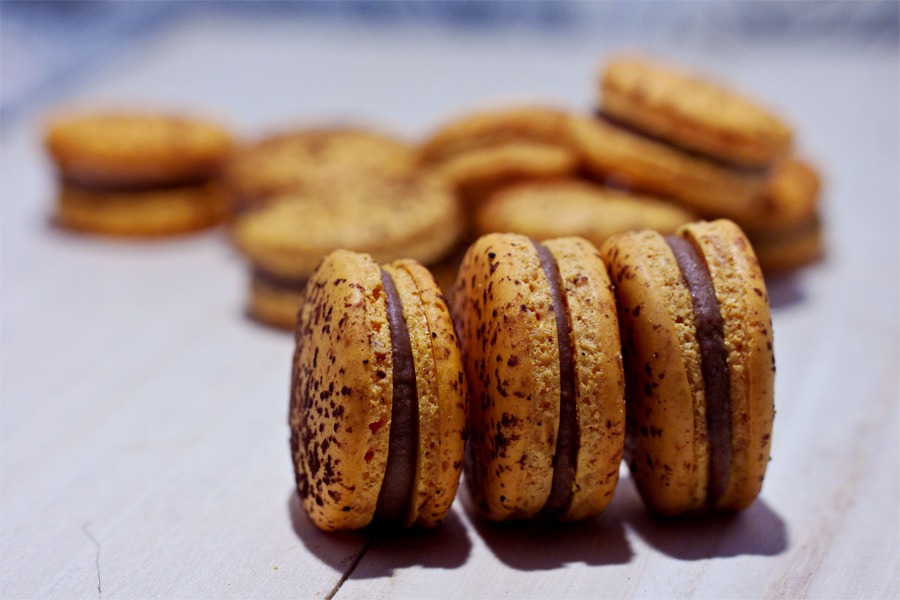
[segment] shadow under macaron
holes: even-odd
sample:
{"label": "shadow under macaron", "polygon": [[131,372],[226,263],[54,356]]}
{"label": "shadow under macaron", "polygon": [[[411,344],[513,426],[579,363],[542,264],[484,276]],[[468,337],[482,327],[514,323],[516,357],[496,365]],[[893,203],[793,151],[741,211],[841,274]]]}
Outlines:
{"label": "shadow under macaron", "polygon": [[433,529],[375,528],[369,527],[362,530],[326,532],[318,529],[306,515],[301,505],[298,493],[293,490],[288,501],[288,508],[294,532],[309,552],[331,567],[352,579],[371,579],[389,577],[398,569],[416,566],[427,569],[453,569],[461,567],[468,561],[472,546],[468,533],[452,508],[441,524]]}
{"label": "shadow under macaron", "polygon": [[625,477],[620,482],[616,492],[625,508],[621,515],[623,522],[651,547],[673,558],[681,560],[694,560],[735,557],[740,555],[777,556],[788,549],[788,532],[784,520],[777,514],[759,497],[745,510],[737,512],[700,512],[673,518],[656,517],[645,508],[630,477]]}
{"label": "shadow under macaron", "polygon": [[631,561],[633,554],[626,538],[620,510],[615,496],[605,511],[597,517],[569,523],[561,523],[550,517],[540,517],[529,520],[517,520],[499,523],[489,521],[478,514],[472,503],[468,490],[461,486],[459,496],[467,516],[480,537],[499,560],[511,568],[522,571],[539,571],[563,568],[568,564],[579,563],[591,566],[626,564]]}

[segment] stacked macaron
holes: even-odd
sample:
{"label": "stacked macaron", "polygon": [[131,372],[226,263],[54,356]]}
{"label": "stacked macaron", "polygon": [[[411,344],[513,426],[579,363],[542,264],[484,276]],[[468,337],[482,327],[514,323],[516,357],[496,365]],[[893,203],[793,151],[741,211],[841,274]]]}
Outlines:
{"label": "stacked macaron", "polygon": [[57,169],[60,186],[53,219],[59,226],[78,231],[120,236],[155,236],[176,234],[203,228],[222,222],[229,214],[227,194],[217,180],[222,165],[234,147],[231,135],[220,125],[191,117],[149,112],[72,112],[51,118],[45,133],[45,146]]}
{"label": "stacked macaron", "polygon": [[598,81],[599,110],[596,116],[572,119],[572,139],[581,150],[587,170],[599,180],[671,198],[705,219],[728,218],[745,228],[759,247],[762,266],[770,271],[797,267],[816,259],[821,252],[818,212],[818,178],[813,167],[793,156],[794,136],[789,126],[777,115],[741,94],[682,69],[647,58],[621,56],[608,61]]}
{"label": "stacked macaron", "polygon": [[581,149],[570,133],[575,112],[545,105],[525,104],[478,109],[449,120],[430,135],[421,146],[419,159],[422,165],[446,178],[461,197],[467,214],[468,236],[470,242],[482,235],[495,232],[518,233],[540,241],[556,237],[581,236],[599,245],[611,234],[632,229],[657,228],[671,234],[677,227],[694,219],[695,215],[689,210],[648,194],[635,195],[621,189],[615,190],[586,178]]}
{"label": "stacked macaron", "polygon": [[[613,496],[623,455],[647,508],[657,515],[670,516],[701,510],[741,510],[757,498],[767,466],[774,410],[774,360],[768,299],[761,271],[747,237],[733,221],[721,220],[684,225],[672,237],[650,230],[614,234],[600,249],[577,236],[538,242],[518,234],[487,234],[473,243],[463,258],[449,311],[427,270],[411,260],[379,268],[370,256],[341,251],[328,255],[310,280],[298,323],[291,402],[291,439],[299,493],[311,520],[323,529],[359,528],[375,523],[434,526],[447,514],[463,469],[475,510],[486,520],[501,521],[546,516],[563,521],[588,518],[603,512]],[[469,432],[464,462],[463,441]]]}
{"label": "stacked macaron", "polygon": [[332,250],[342,249],[371,254],[379,263],[405,257],[427,264],[435,263],[452,251],[462,231],[458,200],[443,180],[418,170],[413,149],[399,139],[363,128],[305,129],[269,137],[239,152],[226,170],[226,178],[238,209],[233,228],[233,242],[251,266],[249,312],[256,320],[289,330],[294,327],[305,283],[321,259]]}

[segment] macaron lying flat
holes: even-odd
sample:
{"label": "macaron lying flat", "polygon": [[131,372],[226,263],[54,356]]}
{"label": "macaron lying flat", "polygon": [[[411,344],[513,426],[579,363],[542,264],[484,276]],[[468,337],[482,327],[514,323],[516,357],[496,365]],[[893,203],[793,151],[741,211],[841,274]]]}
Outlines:
{"label": "macaron lying flat", "polygon": [[219,170],[233,149],[233,139],[222,126],[203,120],[163,113],[133,112],[74,112],[58,116],[49,122],[44,139],[45,147],[57,169],[59,189],[53,219],[58,226],[81,232],[128,237],[174,235],[205,228],[222,222],[230,216],[228,196],[218,181]]}
{"label": "macaron lying flat", "polygon": [[563,238],[538,244],[519,234],[489,234],[478,239],[469,249],[459,270],[452,307],[470,388],[470,442],[465,465],[466,480],[478,511],[489,520],[527,519],[544,513],[566,521],[596,515],[608,505],[616,485],[624,438],[624,383],[615,303],[606,269],[595,247],[581,238]]}
{"label": "macaron lying flat", "polygon": [[736,219],[748,218],[760,212],[759,198],[766,184],[767,172],[763,169],[738,169],[696,153],[688,153],[675,146],[642,134],[633,129],[599,116],[573,115],[569,121],[572,144],[579,149],[585,174],[608,185],[673,199],[688,209],[706,218],[720,216]]}
{"label": "macaron lying flat", "polygon": [[65,183],[60,185],[54,217],[55,223],[68,229],[114,236],[138,237],[151,236],[165,236],[199,230],[222,222],[230,216],[230,204],[228,194],[218,182],[212,181],[206,184],[142,190],[95,190]]}
{"label": "macaron lying flat", "polygon": [[371,524],[432,527],[441,522],[451,507],[461,472],[466,435],[466,387],[457,340],[446,304],[429,272],[415,261],[403,259],[380,268],[368,255],[339,250],[325,257],[309,281],[297,325],[290,408],[291,447],[300,501],[313,523],[323,530],[357,529]]}
{"label": "macaron lying flat", "polygon": [[348,172],[368,172],[391,176],[402,176],[414,171],[416,156],[414,148],[403,141],[390,135],[360,127],[335,126],[331,127],[300,129],[269,136],[249,146],[240,149],[228,163],[224,172],[224,178],[232,193],[239,210],[289,190],[306,187],[322,179]]}
{"label": "macaron lying flat", "polygon": [[195,118],[155,112],[111,112],[74,112],[56,116],[48,123],[44,143],[65,181],[87,187],[105,189],[142,189],[156,186],[181,185],[205,181],[217,174],[222,162],[233,149],[234,142],[229,132],[218,124]]}
{"label": "macaron lying flat", "polygon": [[748,239],[732,221],[720,220],[686,225],[670,238],[651,231],[624,233],[609,239],[601,249],[616,290],[628,392],[626,458],[633,478],[648,508],[659,515],[672,516],[705,508],[739,510],[749,505],[758,496],[768,462],[774,413],[774,360],[771,322],[766,289],[760,269]]}
{"label": "macaron lying flat", "polygon": [[665,233],[673,233],[680,226],[697,219],[692,213],[673,203],[658,198],[627,193],[581,180],[561,179],[560,180],[527,182],[501,189],[490,197],[477,211],[476,223],[479,233],[510,232],[525,235],[537,241],[570,236],[581,237],[598,246],[613,234],[631,230],[651,229]]}
{"label": "macaron lying flat", "polygon": [[330,252],[340,248],[371,254],[379,264],[403,257],[412,258],[424,264],[437,262],[452,251],[462,232],[462,221],[457,199],[442,179],[412,173],[397,177],[359,171],[349,171],[270,198],[237,215],[233,228],[233,240],[239,251],[248,259],[253,271],[249,309],[251,315],[260,321],[284,328],[292,328],[300,305],[298,292],[321,259]]}
{"label": "macaron lying flat", "polygon": [[536,105],[518,105],[509,107],[488,109],[472,112],[452,120],[433,132],[420,148],[420,162],[424,167],[435,170],[454,185],[467,205],[476,206],[489,194],[503,185],[518,181],[573,175],[578,167],[578,156],[568,140],[567,129],[567,112],[556,108]]}
{"label": "macaron lying flat", "polygon": [[599,88],[604,113],[619,121],[684,148],[736,165],[747,167],[766,167],[785,155],[791,146],[792,134],[787,124],[772,112],[744,96],[717,83],[680,68],[644,57],[622,55],[609,60],[600,78]]}

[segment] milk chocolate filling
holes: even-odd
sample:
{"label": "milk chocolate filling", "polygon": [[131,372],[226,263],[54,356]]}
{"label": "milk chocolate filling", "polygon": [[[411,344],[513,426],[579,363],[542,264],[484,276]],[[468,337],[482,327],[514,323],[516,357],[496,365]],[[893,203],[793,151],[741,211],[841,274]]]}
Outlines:
{"label": "milk chocolate filling", "polygon": [[389,523],[401,520],[409,505],[414,483],[418,450],[418,413],[415,368],[409,333],[403,315],[401,301],[393,280],[389,273],[382,270],[381,276],[386,298],[388,323],[391,340],[393,372],[393,390],[387,462],[383,481],[379,494],[372,523]]}
{"label": "milk chocolate filling", "polygon": [[727,364],[727,350],[724,338],[724,325],[711,277],[705,264],[691,243],[680,237],[670,236],[665,238],[675,257],[692,299],[694,318],[701,358],[701,365],[705,388],[707,428],[707,435],[710,445],[710,465],[708,489],[708,502],[711,506],[721,497],[727,486],[732,462],[732,413],[729,378]]}
{"label": "milk chocolate filling", "polygon": [[565,512],[572,502],[576,463],[579,446],[579,432],[576,405],[574,355],[567,307],[557,263],[551,252],[545,246],[532,242],[538,253],[541,265],[550,286],[551,296],[556,323],[559,352],[560,384],[560,399],[559,422],[553,465],[553,474],[550,494],[542,511],[550,514],[557,514]]}
{"label": "milk chocolate filling", "polygon": [[643,130],[632,124],[616,117],[600,109],[595,109],[595,117],[610,125],[651,141],[661,144],[697,159],[702,160],[733,171],[739,171],[749,175],[755,175],[764,176],[768,170],[769,166],[752,166],[729,161],[723,158],[707,154],[680,144],[650,132]]}

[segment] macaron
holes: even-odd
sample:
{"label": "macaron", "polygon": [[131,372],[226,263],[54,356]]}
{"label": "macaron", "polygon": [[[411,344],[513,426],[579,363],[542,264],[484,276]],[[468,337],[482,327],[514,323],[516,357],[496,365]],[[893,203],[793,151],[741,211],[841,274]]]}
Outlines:
{"label": "macaron", "polygon": [[58,168],[63,181],[89,188],[124,190],[137,188],[141,189],[204,182],[217,175],[223,161],[234,148],[234,140],[226,128],[217,123],[194,117],[165,113],[142,111],[88,111],[63,113],[50,118],[45,133],[45,147]]}
{"label": "macaron", "polygon": [[572,115],[569,121],[569,131],[573,146],[579,150],[583,174],[587,177],[609,186],[671,199],[691,211],[705,218],[726,217],[733,219],[741,219],[755,216],[761,209],[760,197],[765,187],[768,175],[765,169],[738,169],[714,159],[695,153],[689,153],[680,148],[640,133],[633,129],[598,115]]}
{"label": "macaron", "polygon": [[289,329],[294,325],[304,283],[324,256],[338,248],[371,254],[381,264],[402,257],[414,259],[426,265],[437,262],[452,252],[464,229],[458,199],[443,179],[417,172],[396,176],[364,171],[347,171],[276,195],[235,216],[232,231],[233,243],[249,263],[252,281],[249,308],[250,315],[265,323]]}
{"label": "macaron", "polygon": [[675,145],[740,167],[753,168],[767,167],[788,154],[792,141],[792,131],[785,121],[771,110],[745,95],[709,78],[659,60],[635,55],[619,55],[608,61],[599,79],[599,91],[603,113],[614,120]]}
{"label": "macaron", "polygon": [[234,197],[238,210],[272,196],[296,189],[301,189],[321,179],[333,177],[345,172],[370,172],[390,177],[407,175],[416,168],[416,151],[413,146],[392,135],[361,126],[333,126],[304,128],[273,134],[240,149],[228,163],[224,171],[224,178]]}
{"label": "macaron", "polygon": [[598,515],[609,503],[616,485],[623,448],[625,421],[625,391],[615,302],[606,268],[595,246],[580,238],[564,238],[538,243],[517,234],[488,234],[478,239],[468,250],[461,265],[451,304],[470,390],[470,437],[464,470],[474,507],[487,520],[527,519],[543,515],[566,521]]}
{"label": "macaron", "polygon": [[45,135],[45,147],[56,167],[58,178],[58,193],[53,219],[60,227],[83,232],[124,237],[162,236],[185,233],[221,223],[230,217],[230,203],[225,190],[218,182],[220,170],[235,145],[225,127],[205,120],[163,113],[137,112],[86,112],[61,115],[50,120]]}
{"label": "macaron", "polygon": [[215,180],[205,184],[170,187],[155,189],[117,191],[104,189],[98,190],[65,183],[60,184],[54,218],[56,224],[67,229],[123,237],[143,237],[166,236],[199,230],[221,223],[230,217],[230,199],[223,186]]}
{"label": "macaron", "polygon": [[674,516],[703,509],[740,510],[751,504],[760,491],[769,459],[774,411],[774,384],[775,368],[771,319],[765,282],[751,245],[741,229],[728,219],[684,225],[673,237],[650,231],[622,233],[609,239],[601,249],[616,291],[627,387],[627,435],[624,454],[634,482],[648,509],[661,516]]}
{"label": "macaron", "polygon": [[443,521],[455,497],[461,471],[466,437],[466,383],[456,337],[448,309],[430,273],[414,260],[402,259],[381,267],[368,255],[338,249],[324,258],[309,281],[296,330],[296,348],[293,362],[289,419],[291,448],[300,502],[314,524],[325,531],[363,528],[367,526],[432,527]]}
{"label": "macaron", "polygon": [[517,181],[555,177],[574,174],[578,166],[578,156],[569,142],[566,130],[567,111],[547,106],[535,105],[514,105],[473,111],[450,120],[435,131],[421,144],[418,158],[424,167],[438,171],[455,186],[468,206],[475,206],[487,195],[501,186]]}
{"label": "macaron", "polygon": [[503,188],[494,193],[477,209],[475,221],[478,233],[504,232],[519,233],[538,241],[570,236],[582,237],[596,246],[601,245],[609,236],[625,231],[651,229],[667,234],[672,233],[680,226],[697,219],[694,214],[673,202],[654,197],[626,192],[577,179],[557,179],[559,180],[525,182]]}

